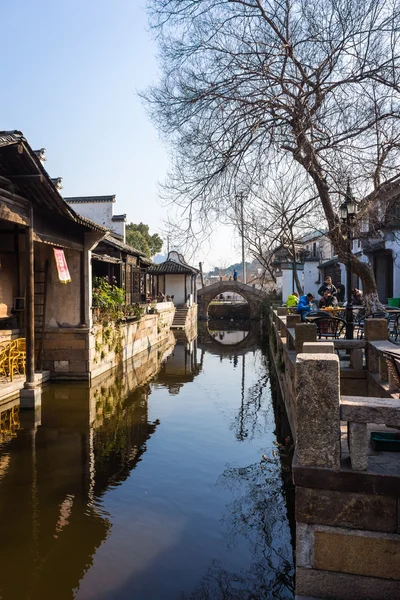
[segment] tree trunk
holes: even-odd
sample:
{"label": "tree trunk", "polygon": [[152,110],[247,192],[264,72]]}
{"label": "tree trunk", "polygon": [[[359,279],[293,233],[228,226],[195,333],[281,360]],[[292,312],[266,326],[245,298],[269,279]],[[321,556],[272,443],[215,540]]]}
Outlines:
{"label": "tree trunk", "polygon": [[371,266],[352,255],[351,258],[351,267],[352,271],[359,276],[362,282],[363,290],[363,301],[366,315],[385,311],[385,308],[382,304],[379,298],[374,274]]}
{"label": "tree trunk", "polygon": [[[358,275],[362,282],[363,290],[363,296],[366,316],[375,312],[381,312],[385,310],[379,299],[374,273],[370,265],[361,261],[351,253],[349,254],[348,241],[343,233],[339,216],[334,213],[329,187],[318,159],[311,144],[301,129],[296,132],[298,136],[298,145],[299,151],[293,154],[294,158],[308,171],[316,186],[328,225],[328,235],[340,261],[346,265],[350,258],[352,272]],[[303,150],[304,154],[300,151]]]}
{"label": "tree trunk", "polygon": [[293,262],[293,271],[294,279],[296,284],[297,292],[301,295],[303,294],[303,290],[302,287],[298,274],[297,266],[295,262]]}

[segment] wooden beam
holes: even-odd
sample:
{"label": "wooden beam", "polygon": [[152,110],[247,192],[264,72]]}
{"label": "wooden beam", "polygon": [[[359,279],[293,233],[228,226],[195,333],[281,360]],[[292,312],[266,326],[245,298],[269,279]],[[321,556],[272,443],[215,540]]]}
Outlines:
{"label": "wooden beam", "polygon": [[30,223],[28,208],[24,208],[18,205],[7,199],[0,197],[0,219],[14,223],[23,225],[27,227]]}

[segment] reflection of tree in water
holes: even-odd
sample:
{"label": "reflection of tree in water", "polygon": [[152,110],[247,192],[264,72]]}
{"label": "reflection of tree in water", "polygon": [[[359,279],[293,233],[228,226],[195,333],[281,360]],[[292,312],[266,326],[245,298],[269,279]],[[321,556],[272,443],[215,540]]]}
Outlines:
{"label": "reflection of tree in water", "polygon": [[245,383],[245,354],[242,359],[241,403],[232,427],[239,441],[243,441],[247,439],[252,440],[261,433],[263,432],[267,413],[270,408],[270,404],[266,402],[265,391],[269,381],[269,375],[267,370],[267,366],[264,356],[260,362],[259,377],[255,384],[251,386],[246,390]]}
{"label": "reflection of tree in water", "polygon": [[224,519],[227,528],[226,533],[228,548],[234,547],[246,540],[251,556],[251,566],[236,573],[227,570],[221,561],[214,560],[197,589],[189,595],[182,595],[182,600],[260,600],[274,598],[282,600],[294,598],[294,572],[289,528],[287,524],[286,507],[281,487],[280,468],[279,458],[274,458],[243,468],[227,468],[221,476],[218,483],[231,491],[234,497],[232,503],[228,505]]}

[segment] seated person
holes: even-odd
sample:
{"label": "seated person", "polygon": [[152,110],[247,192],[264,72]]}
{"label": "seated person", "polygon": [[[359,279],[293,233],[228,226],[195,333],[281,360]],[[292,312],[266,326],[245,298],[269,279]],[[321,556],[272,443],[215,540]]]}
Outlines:
{"label": "seated person", "polygon": [[312,309],[312,303],[315,297],[312,293],[308,293],[307,295],[304,295],[300,297],[299,302],[297,306],[296,312],[300,314],[302,319],[300,320],[305,321],[308,312],[309,313]]}
{"label": "seated person", "polygon": [[299,295],[297,292],[293,292],[293,293],[289,295],[286,302],[286,306],[288,307],[292,307],[297,306],[297,305],[299,301]]}
{"label": "seated person", "polygon": [[363,292],[356,288],[355,287],[352,291],[352,301],[353,305],[360,306],[364,305],[363,304]]}
{"label": "seated person", "polygon": [[328,290],[326,290],[323,295],[319,302],[319,308],[325,308],[333,306],[337,306],[338,303],[336,297],[331,294]]}
{"label": "seated person", "polygon": [[319,287],[318,294],[322,297],[325,291],[329,291],[333,296],[336,296],[337,292],[337,288],[333,285],[331,277],[330,278],[329,276],[325,278],[324,282],[320,288]]}

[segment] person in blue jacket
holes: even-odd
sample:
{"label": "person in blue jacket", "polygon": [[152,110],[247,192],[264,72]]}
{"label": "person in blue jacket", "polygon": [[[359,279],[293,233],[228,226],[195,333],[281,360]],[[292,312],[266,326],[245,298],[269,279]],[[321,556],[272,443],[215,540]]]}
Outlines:
{"label": "person in blue jacket", "polygon": [[312,293],[309,293],[306,295],[301,296],[299,302],[297,306],[297,311],[295,311],[301,315],[301,320],[304,321],[308,312],[312,311],[312,301],[313,301],[315,297]]}

